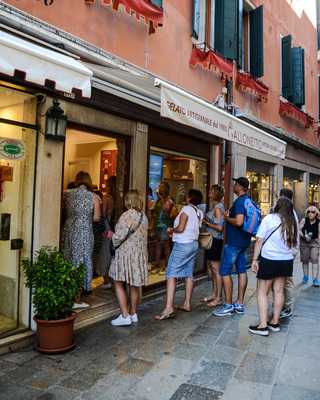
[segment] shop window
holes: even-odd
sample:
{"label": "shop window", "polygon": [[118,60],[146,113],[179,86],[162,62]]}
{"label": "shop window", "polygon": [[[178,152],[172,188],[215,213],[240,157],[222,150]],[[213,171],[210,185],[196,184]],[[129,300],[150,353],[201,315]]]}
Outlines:
{"label": "shop window", "polygon": [[282,62],[281,60],[282,67],[282,96],[297,106],[301,108],[305,103],[305,76],[304,53],[304,49],[300,47],[292,47],[292,35],[285,36],[281,39],[282,49]]}
{"label": "shop window", "polygon": [[0,252],[1,256],[0,269],[0,336],[2,336],[27,327],[29,322],[29,294],[26,290],[21,279],[20,262],[22,258],[31,256],[32,238],[32,227],[34,199],[34,179],[37,135],[35,129],[20,126],[19,122],[26,122],[35,121],[36,113],[36,101],[34,97],[10,88],[0,87]]}
{"label": "shop window", "polygon": [[205,43],[210,47],[214,48],[214,18],[215,0],[193,0],[193,5],[192,34],[193,38],[197,40],[200,44]]}
{"label": "shop window", "polygon": [[320,187],[320,177],[316,176],[317,175],[310,174],[309,186],[308,195],[308,201],[309,205],[314,205],[317,207],[319,207],[319,203],[320,199],[319,195]]}
{"label": "shop window", "polygon": [[[208,161],[204,159],[198,159],[188,156],[155,148],[151,148],[149,163],[148,196],[147,209],[149,224],[149,238],[148,242],[149,252],[149,285],[154,285],[164,281],[167,262],[171,247],[171,242],[166,234],[167,227],[172,226],[174,220],[177,214],[186,203],[186,197],[189,189],[195,188],[201,191],[205,201],[207,193],[208,175]],[[196,266],[196,272],[202,271],[204,264],[203,254],[200,254]],[[161,201],[160,194],[162,196],[167,187],[169,191],[165,200]],[[166,183],[160,187],[161,182]],[[204,210],[206,205],[202,205]]]}
{"label": "shop window", "polygon": [[260,173],[254,172],[247,172],[247,177],[250,182],[250,195],[254,201],[258,204],[261,210],[263,216],[267,215],[272,207],[272,176]]}

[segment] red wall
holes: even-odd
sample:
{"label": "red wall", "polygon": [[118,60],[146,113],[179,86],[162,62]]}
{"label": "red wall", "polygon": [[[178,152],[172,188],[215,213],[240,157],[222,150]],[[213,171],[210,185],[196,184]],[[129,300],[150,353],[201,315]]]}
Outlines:
{"label": "red wall", "polygon": [[[149,36],[147,26],[133,16],[129,16],[122,8],[118,13],[104,6],[97,0],[95,5],[86,5],[84,0],[57,0],[49,7],[44,6],[42,0],[6,0],[5,2],[48,22],[132,63],[148,70],[158,76],[175,83],[211,101],[219,94],[222,84],[217,73],[190,68],[189,63],[192,45],[191,28],[192,0],[164,0],[164,26],[156,30],[155,34]],[[317,52],[316,29],[304,12],[300,18],[292,9],[287,0],[253,0],[254,5],[264,4],[264,35],[265,39],[264,56],[265,60],[263,81],[270,89],[269,99],[267,103],[259,103],[251,96],[235,90],[234,97],[235,103],[248,112],[255,114],[258,118],[298,136],[311,143],[318,144],[313,128],[303,129],[296,123],[281,117],[278,113],[280,89],[280,35],[292,34],[294,46],[301,46],[305,49],[306,103],[306,111],[318,120]]]}

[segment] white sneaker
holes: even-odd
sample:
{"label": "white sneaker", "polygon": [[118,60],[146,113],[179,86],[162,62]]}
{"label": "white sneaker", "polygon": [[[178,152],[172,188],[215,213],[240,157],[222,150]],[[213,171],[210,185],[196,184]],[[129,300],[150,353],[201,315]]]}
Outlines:
{"label": "white sneaker", "polygon": [[132,323],[138,323],[138,316],[136,312],[135,314],[134,314],[130,316],[131,318]]}
{"label": "white sneaker", "polygon": [[72,308],[74,309],[72,310],[81,309],[85,309],[90,307],[91,306],[87,303],[83,302],[79,303],[74,303]]}
{"label": "white sneaker", "polygon": [[127,317],[124,317],[121,313],[117,318],[111,321],[111,325],[116,326],[130,326],[132,324],[132,320],[129,314]]}

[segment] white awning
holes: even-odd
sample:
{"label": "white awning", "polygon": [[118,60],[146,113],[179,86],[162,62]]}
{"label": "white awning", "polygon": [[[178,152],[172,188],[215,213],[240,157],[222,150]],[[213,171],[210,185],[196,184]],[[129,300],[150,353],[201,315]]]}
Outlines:
{"label": "white awning", "polygon": [[284,159],[286,154],[286,142],[283,141],[255,127],[212,105],[206,101],[166,82],[156,79],[155,86],[161,86],[161,116],[168,118],[185,125],[193,127],[226,140],[228,140],[261,152]]}
{"label": "white awning", "polygon": [[45,86],[46,79],[55,82],[55,89],[67,93],[71,93],[73,89],[81,90],[83,97],[91,97],[91,82],[92,72],[79,61],[73,58],[52,50],[40,46],[28,41],[2,31],[0,31],[0,73],[13,76],[16,70],[25,73],[25,79],[30,82]]}

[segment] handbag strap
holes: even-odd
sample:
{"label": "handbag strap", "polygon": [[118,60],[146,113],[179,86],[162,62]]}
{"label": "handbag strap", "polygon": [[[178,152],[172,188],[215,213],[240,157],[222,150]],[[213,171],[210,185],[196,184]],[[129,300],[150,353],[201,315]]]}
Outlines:
{"label": "handbag strap", "polygon": [[119,249],[119,247],[127,241],[129,237],[135,233],[139,228],[142,222],[143,218],[143,214],[141,211],[140,218],[138,224],[135,229],[129,228],[127,233],[125,237],[118,246],[115,247],[115,249]]}
{"label": "handbag strap", "polygon": [[263,242],[261,249],[262,251],[262,249],[265,244],[274,233],[281,227],[282,223],[280,223],[278,227],[277,225],[277,228],[274,229]]}

